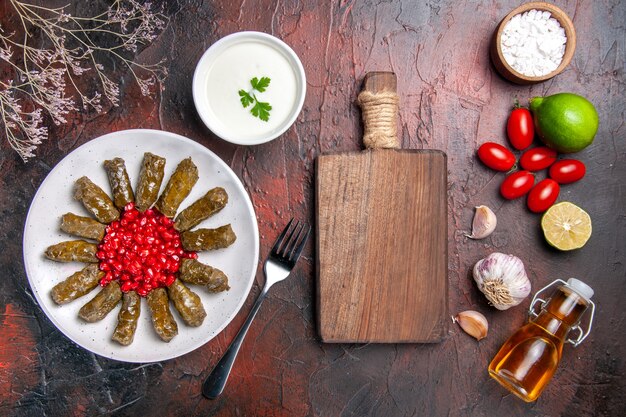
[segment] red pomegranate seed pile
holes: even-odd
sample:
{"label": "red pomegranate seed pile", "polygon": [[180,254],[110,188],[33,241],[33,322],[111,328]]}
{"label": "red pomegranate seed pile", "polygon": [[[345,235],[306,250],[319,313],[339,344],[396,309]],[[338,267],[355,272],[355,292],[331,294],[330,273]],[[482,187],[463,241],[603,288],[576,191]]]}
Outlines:
{"label": "red pomegranate seed pile", "polygon": [[180,266],[181,258],[197,258],[197,253],[184,251],[181,245],[180,234],[173,228],[173,221],[165,216],[155,209],[149,209],[142,213],[137,210],[132,202],[124,208],[121,218],[106,227],[106,233],[102,241],[99,245],[96,257],[100,260],[99,267],[106,274],[100,281],[100,286],[105,286],[113,280],[119,280],[122,292],[134,290],[144,298],[152,289],[169,286],[173,283]]}

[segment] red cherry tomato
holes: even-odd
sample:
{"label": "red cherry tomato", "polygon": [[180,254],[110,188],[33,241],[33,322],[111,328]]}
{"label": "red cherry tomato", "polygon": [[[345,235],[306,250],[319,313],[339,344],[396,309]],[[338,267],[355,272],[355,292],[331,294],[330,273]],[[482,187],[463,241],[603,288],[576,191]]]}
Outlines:
{"label": "red cherry tomato", "polygon": [[507,149],[503,146],[499,144],[491,142],[486,142],[480,146],[477,153],[480,160],[487,166],[492,169],[499,171],[508,171],[515,165],[515,157],[512,152]]}
{"label": "red cherry tomato", "polygon": [[510,142],[513,147],[518,150],[524,150],[532,144],[534,137],[534,126],[531,112],[525,108],[516,108],[511,113],[507,122],[507,134]]}
{"label": "red cherry tomato", "polygon": [[530,191],[534,183],[534,175],[527,171],[518,171],[507,176],[501,185],[500,189],[501,195],[505,198],[510,200],[518,198],[524,195]]}
{"label": "red cherry tomato", "polygon": [[580,161],[572,159],[565,159],[556,162],[550,167],[549,176],[559,184],[567,184],[575,182],[583,178],[586,172],[586,166]]}
{"label": "red cherry tomato", "polygon": [[538,171],[549,167],[556,161],[557,155],[556,151],[546,147],[536,147],[524,152],[520,159],[520,164],[523,169],[530,171]]}
{"label": "red cherry tomato", "polygon": [[546,211],[549,207],[553,205],[559,194],[560,188],[558,183],[551,179],[544,179],[534,186],[528,195],[527,202],[527,206],[532,212],[539,213]]}

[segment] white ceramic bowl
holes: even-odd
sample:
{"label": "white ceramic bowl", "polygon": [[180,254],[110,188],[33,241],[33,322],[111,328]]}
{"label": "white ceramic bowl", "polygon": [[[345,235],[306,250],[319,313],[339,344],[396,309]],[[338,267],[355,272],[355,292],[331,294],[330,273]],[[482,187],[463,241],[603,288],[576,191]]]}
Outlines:
{"label": "white ceramic bowl", "polygon": [[[216,42],[203,54],[196,67],[193,80],[193,97],[198,114],[209,129],[219,137],[229,142],[242,145],[256,145],[270,141],[280,136],[293,124],[302,108],[306,92],[306,79],[303,67],[296,53],[285,43],[279,39],[266,33],[247,31],[230,34]],[[268,121],[263,121],[250,113],[253,104],[246,108],[241,104],[239,93],[241,89],[255,94],[259,101],[269,102],[272,107]],[[260,78],[268,76],[271,80],[266,92],[259,92],[252,89],[250,80],[254,77]]]}

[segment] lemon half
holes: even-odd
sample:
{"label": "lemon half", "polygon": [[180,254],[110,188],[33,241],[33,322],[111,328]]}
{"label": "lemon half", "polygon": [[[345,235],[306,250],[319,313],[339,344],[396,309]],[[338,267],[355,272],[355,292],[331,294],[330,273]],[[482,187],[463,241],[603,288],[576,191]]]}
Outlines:
{"label": "lemon half", "polygon": [[561,202],[550,207],[543,216],[541,221],[541,225],[546,241],[552,246],[563,251],[567,251],[580,248],[585,245],[592,233],[592,225],[590,215],[579,207],[572,203],[568,202]]}

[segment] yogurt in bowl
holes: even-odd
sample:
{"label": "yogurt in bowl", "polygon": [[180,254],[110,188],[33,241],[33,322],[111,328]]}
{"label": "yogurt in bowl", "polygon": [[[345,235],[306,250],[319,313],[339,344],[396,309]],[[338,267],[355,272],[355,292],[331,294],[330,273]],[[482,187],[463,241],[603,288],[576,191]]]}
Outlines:
{"label": "yogurt in bowl", "polygon": [[306,92],[306,79],[303,67],[297,55],[287,44],[275,37],[261,32],[237,32],[221,39],[215,43],[204,53],[196,67],[193,80],[193,98],[198,113],[203,121],[211,131],[221,138],[232,143],[243,145],[254,145],[267,142],[283,134],[294,122],[301,110]]}

